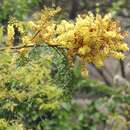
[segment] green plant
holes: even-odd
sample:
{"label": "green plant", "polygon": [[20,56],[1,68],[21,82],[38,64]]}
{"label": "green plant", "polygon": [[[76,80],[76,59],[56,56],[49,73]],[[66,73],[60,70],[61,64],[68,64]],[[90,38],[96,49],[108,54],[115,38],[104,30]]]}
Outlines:
{"label": "green plant", "polygon": [[1,11],[0,18],[0,23],[2,23],[7,22],[10,16],[12,16],[16,17],[20,20],[24,19],[28,16],[26,15],[31,12],[31,9],[37,6],[38,6],[39,2],[39,0],[21,0],[23,1],[19,0],[3,0],[0,4],[0,13]]}
{"label": "green plant", "polygon": [[58,109],[63,101],[62,97],[63,95],[63,90],[55,85],[54,84],[50,76],[50,69],[51,71],[50,65],[51,57],[48,55],[43,54],[45,53],[40,53],[36,61],[33,56],[33,58],[31,58],[31,54],[35,52],[30,52],[30,54],[25,57],[23,61],[27,60],[27,62],[23,64],[22,60],[18,60],[18,55],[6,53],[0,53],[1,60],[0,61],[1,62],[0,67],[0,74],[1,72],[0,79],[0,92],[1,90],[0,99],[0,118],[5,120],[10,126],[15,124],[16,123],[23,126],[23,128],[32,128],[36,127],[38,129],[39,122],[45,118],[50,118],[48,117],[49,115],[51,119],[51,114],[53,110]]}
{"label": "green plant", "polygon": [[[25,129],[40,130],[67,130],[65,129],[72,130],[74,129],[79,130],[89,129],[87,130],[95,130],[99,123],[106,124],[109,114],[114,115],[116,114],[120,116],[120,114],[117,110],[121,104],[129,104],[129,94],[129,87],[122,91],[122,88],[117,89],[111,88],[103,84],[86,79],[83,75],[86,75],[86,63],[92,63],[99,67],[101,66],[106,58],[111,55],[116,58],[124,58],[123,51],[129,50],[127,46],[123,41],[127,33],[120,30],[120,27],[117,22],[112,19],[109,15],[102,16],[97,14],[96,16],[91,13],[85,15],[81,15],[77,17],[76,21],[69,21],[63,20],[59,23],[54,16],[56,14],[61,10],[59,9],[44,8],[46,9],[42,11],[31,21],[21,22],[12,17],[7,26],[7,35],[5,40],[1,38],[3,42],[0,51],[0,104],[0,115],[1,129],[9,130],[14,128],[21,130]],[[76,92],[82,90],[89,92],[89,95],[98,96],[95,100],[90,98],[90,102],[80,109],[81,105],[73,104],[70,99]],[[3,37],[3,29],[1,26],[1,37]]]}

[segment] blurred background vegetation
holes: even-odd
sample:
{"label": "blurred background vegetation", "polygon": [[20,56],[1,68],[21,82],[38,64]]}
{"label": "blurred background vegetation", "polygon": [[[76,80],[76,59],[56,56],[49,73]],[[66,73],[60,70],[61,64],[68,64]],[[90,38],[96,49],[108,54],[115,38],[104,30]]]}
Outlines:
{"label": "blurred background vegetation", "polygon": [[[29,106],[33,107],[32,103],[27,101],[28,105],[28,111],[22,109],[21,111],[26,114],[28,113],[28,118],[24,121],[28,120],[32,127],[27,126],[25,130],[29,130],[30,128],[34,130],[129,130],[130,128],[130,77],[130,60],[129,51],[127,55],[126,53],[127,58],[123,61],[116,61],[110,58],[105,61],[105,66],[101,69],[97,68],[93,65],[88,65],[89,72],[89,76],[87,78],[82,76],[81,71],[80,65],[77,60],[77,65],[72,71],[69,67],[64,56],[62,56],[54,50],[49,48],[44,47],[37,50],[32,50],[29,55],[31,57],[23,57],[23,59],[18,62],[21,66],[28,64],[28,60],[34,61],[35,57],[39,57],[39,53],[45,54],[45,50],[55,53],[55,56],[52,61],[49,65],[51,65],[51,77],[53,80],[52,82],[58,86],[63,88],[65,94],[64,101],[60,109],[56,109],[53,113],[46,111],[46,118],[43,117],[42,121],[37,120],[40,116],[36,113],[32,113],[32,110]],[[114,16],[112,17],[121,21],[122,26],[124,30],[130,31],[130,0],[0,0],[0,24],[6,26],[9,19],[13,16],[20,20],[26,20],[31,19],[31,17],[35,12],[39,11],[44,8],[44,6],[56,8],[57,7],[62,7],[62,12],[60,16],[57,16],[59,20],[64,18],[69,19],[75,20],[75,18],[78,14],[82,14],[91,11],[96,14],[97,13],[103,14],[110,13]],[[0,120],[0,126],[1,130],[17,130],[18,126],[17,125],[11,126],[8,123],[6,128],[4,122]],[[130,48],[130,35],[126,40]],[[3,113],[2,109],[0,109],[0,118],[2,117]],[[39,62],[41,63],[41,58]]]}

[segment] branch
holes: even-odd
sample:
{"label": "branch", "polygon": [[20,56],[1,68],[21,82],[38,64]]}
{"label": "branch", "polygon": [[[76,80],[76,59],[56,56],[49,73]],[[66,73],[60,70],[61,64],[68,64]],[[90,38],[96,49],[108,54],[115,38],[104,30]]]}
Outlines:
{"label": "branch", "polygon": [[[38,47],[42,47],[46,44],[40,45],[42,44],[31,44],[29,45],[22,45],[10,47],[9,49],[15,50],[25,48]],[[54,47],[59,48],[64,48],[58,45],[51,45],[47,44],[49,47],[53,47],[54,49]],[[0,48],[0,51],[3,51],[9,48],[7,47],[3,47],[5,48]]]}
{"label": "branch", "polygon": [[124,61],[122,60],[120,60],[120,62],[121,74],[123,78],[126,78],[125,69],[124,65]]}
{"label": "branch", "polygon": [[101,76],[104,81],[108,86],[112,86],[111,82],[109,81],[107,77],[102,70],[97,68],[94,64],[91,64],[96,70],[100,76]]}
{"label": "branch", "polygon": [[112,85],[107,78],[101,69],[96,68],[97,71],[103,79],[104,81],[108,86],[112,86]]}

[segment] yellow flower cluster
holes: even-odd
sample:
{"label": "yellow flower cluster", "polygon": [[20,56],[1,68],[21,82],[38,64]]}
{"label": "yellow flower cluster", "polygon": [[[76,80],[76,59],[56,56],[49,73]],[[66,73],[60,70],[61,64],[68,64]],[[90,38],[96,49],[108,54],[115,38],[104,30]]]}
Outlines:
{"label": "yellow flower cluster", "polygon": [[[82,63],[92,63],[96,65],[97,66],[102,66],[104,61],[106,57],[111,56],[115,57],[113,58],[123,59],[124,57],[123,51],[127,51],[128,49],[127,45],[128,44],[124,43],[124,39],[127,35],[127,33],[122,31],[120,25],[118,21],[112,19],[111,15],[109,14],[102,16],[98,14],[95,16],[93,13],[89,12],[88,14],[84,15],[78,15],[75,21],[69,21],[63,20],[59,23],[55,21],[55,20],[51,18],[61,10],[59,8],[55,10],[49,8],[45,8],[45,10],[37,14],[37,18],[35,20],[24,23],[24,27],[25,25],[28,31],[29,30],[27,34],[22,36],[22,43],[25,45],[35,44],[43,42],[51,46],[56,46],[64,48],[67,50],[67,56],[70,62],[72,63],[75,56],[79,56]],[[8,40],[7,40],[9,44],[13,41],[14,30],[13,26],[9,25],[8,28]],[[23,29],[21,24],[15,24],[21,33],[22,31],[23,33]],[[19,51],[21,52],[25,52],[28,50],[24,48]]]}
{"label": "yellow flower cluster", "polygon": [[40,12],[41,13],[36,13],[37,16],[35,20],[34,21],[30,21],[27,23],[27,27],[31,30],[33,31],[34,35],[31,39],[31,42],[37,43],[42,40],[43,41],[47,43],[51,41],[52,39],[52,37],[55,33],[55,28],[56,24],[55,26],[54,21],[52,21],[52,17],[57,14],[60,10],[60,8],[55,9],[57,10],[49,8],[45,8],[45,9]]}
{"label": "yellow flower cluster", "polygon": [[4,27],[0,26],[0,43],[4,42],[3,41],[3,28]]}
{"label": "yellow flower cluster", "polygon": [[8,24],[7,31],[7,46],[11,47],[13,45],[14,35],[15,34],[13,25]]}
{"label": "yellow flower cluster", "polygon": [[63,20],[59,25],[57,25],[56,33],[57,37],[54,38],[52,44],[56,44],[65,48],[67,48],[68,52],[68,57],[71,61],[75,55],[79,56],[83,62],[96,64],[94,65],[98,66],[102,66],[103,62],[106,57],[111,55],[115,58],[119,58],[120,59],[124,58],[124,53],[123,55],[122,51],[127,51],[128,49],[127,45],[123,41],[127,34],[126,32],[122,32],[120,28],[120,26],[118,22],[113,20],[111,16],[111,15],[108,14],[103,17],[102,16],[98,14],[95,16],[91,13],[86,14],[88,15],[84,15],[82,16],[80,15],[77,17],[75,22]]}

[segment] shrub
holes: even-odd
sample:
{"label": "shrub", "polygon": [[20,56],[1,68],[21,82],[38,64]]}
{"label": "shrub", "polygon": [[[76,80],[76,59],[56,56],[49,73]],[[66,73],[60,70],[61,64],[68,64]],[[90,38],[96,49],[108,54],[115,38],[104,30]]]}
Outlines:
{"label": "shrub", "polygon": [[[76,19],[76,21],[57,21],[55,15],[61,10],[58,8],[56,9],[46,8],[37,14],[35,18],[31,21],[24,22],[16,20],[15,18],[11,18],[8,24],[7,29],[7,34],[4,39],[3,32],[2,34],[3,27],[1,27],[1,41],[4,41],[0,50],[1,51],[0,56],[0,91],[1,89],[0,98],[0,115],[1,129],[34,129],[32,130],[53,129],[47,124],[52,122],[52,125],[55,129],[55,122],[52,121],[57,119],[61,124],[61,126],[66,125],[59,121],[58,119],[67,115],[58,116],[58,112],[65,107],[65,101],[72,95],[72,91],[77,90],[72,87],[85,84],[89,82],[77,76],[73,72],[73,67],[75,69],[76,61],[80,61],[82,75],[84,72],[87,63],[91,63],[97,66],[102,66],[104,61],[107,57],[112,55],[113,57],[121,59],[124,58],[123,51],[127,51],[128,49],[127,45],[123,41],[127,33],[120,30],[120,26],[117,21],[113,20],[110,15],[106,15],[103,17],[98,14],[95,16],[91,13],[83,15],[79,15]],[[95,129],[95,124],[104,121],[106,119],[106,115],[102,115],[95,107],[96,102],[89,105],[92,105],[92,109],[87,109],[85,117],[82,115],[78,115],[79,120],[82,125],[76,126],[72,126],[72,128],[79,129],[88,129],[92,130]],[[96,118],[91,124],[89,117],[89,114]],[[88,118],[87,126],[85,126],[84,120]],[[107,87],[102,86],[103,90],[107,88]],[[71,92],[67,93],[69,89]],[[106,89],[108,90],[113,91],[110,89]],[[80,80],[81,82],[77,82]],[[102,118],[100,121],[100,117]]]}

